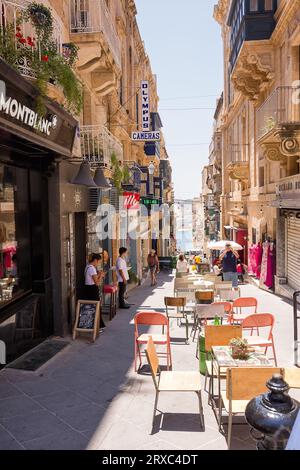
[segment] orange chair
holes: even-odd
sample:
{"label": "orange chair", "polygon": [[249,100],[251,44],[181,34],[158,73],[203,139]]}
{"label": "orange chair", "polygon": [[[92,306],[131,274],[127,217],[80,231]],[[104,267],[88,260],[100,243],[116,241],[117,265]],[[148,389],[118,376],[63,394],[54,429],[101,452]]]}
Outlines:
{"label": "orange chair", "polygon": [[[172,366],[171,350],[170,343],[169,322],[168,318],[164,314],[156,312],[140,312],[135,315],[134,319],[135,331],[135,352],[134,363],[135,371],[137,371],[137,355],[139,355],[140,365],[141,368],[142,360],[141,345],[147,344],[150,336],[152,337],[154,344],[159,345],[166,345],[167,349],[166,353],[160,353],[160,355],[167,358],[167,369]],[[138,330],[138,325],[161,326],[163,329],[166,325],[166,334],[151,334],[153,333],[140,334]]]}
{"label": "orange chair", "polygon": [[[265,355],[269,347],[272,347],[273,353],[273,359],[277,367],[277,361],[274,342],[273,334],[273,330],[275,319],[273,315],[268,313],[263,314],[256,314],[248,316],[242,323],[243,330],[251,330],[251,335],[242,335],[248,342],[250,346],[257,346],[265,348]],[[269,333],[267,338],[259,335],[259,330],[261,328],[270,328]],[[258,334],[256,337],[252,334],[254,329],[256,329]]]}
{"label": "orange chair", "polygon": [[[242,323],[244,319],[253,314],[257,312],[257,307],[258,303],[256,298],[252,297],[241,297],[239,298],[234,300],[232,306],[232,311],[231,320],[230,318],[231,323]],[[250,313],[243,313],[242,310],[244,308],[252,308],[253,306],[254,310],[254,311]]]}

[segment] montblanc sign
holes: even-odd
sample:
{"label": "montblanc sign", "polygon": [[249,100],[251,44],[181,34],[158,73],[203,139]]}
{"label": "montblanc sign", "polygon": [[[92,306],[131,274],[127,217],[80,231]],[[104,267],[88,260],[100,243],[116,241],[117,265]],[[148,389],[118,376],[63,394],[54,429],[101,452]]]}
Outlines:
{"label": "montblanc sign", "polygon": [[4,81],[0,79],[0,112],[3,112],[7,115],[40,132],[49,136],[51,135],[51,130],[56,128],[57,124],[57,115],[52,116],[52,121],[40,116],[37,112],[31,109],[18,101],[13,97],[6,97],[6,85]]}

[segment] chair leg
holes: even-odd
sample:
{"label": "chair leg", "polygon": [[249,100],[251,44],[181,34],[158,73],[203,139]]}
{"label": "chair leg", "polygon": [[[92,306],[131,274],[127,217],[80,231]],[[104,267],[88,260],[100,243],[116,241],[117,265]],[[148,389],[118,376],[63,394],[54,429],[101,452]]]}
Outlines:
{"label": "chair leg", "polygon": [[202,401],[201,391],[200,391],[198,392],[197,392],[199,403],[200,420],[201,424],[202,430],[205,431],[205,426],[204,415]]}
{"label": "chair leg", "polygon": [[136,373],[137,371],[137,363],[136,365],[137,361],[137,343],[135,340],[134,356],[134,369]]}
{"label": "chair leg", "polygon": [[277,359],[276,355],[274,342],[272,338],[272,344],[273,356],[275,364],[276,368],[277,366]]}
{"label": "chair leg", "polygon": [[189,337],[188,322],[188,317],[189,316],[185,315],[186,331],[186,342],[188,345]]}
{"label": "chair leg", "polygon": [[168,348],[169,361],[170,365],[170,369],[172,369],[172,362],[171,347],[169,341],[167,346]]}
{"label": "chair leg", "polygon": [[232,413],[230,410],[228,418],[228,435],[227,440],[228,450],[230,450],[231,445],[232,429],[232,421],[233,415],[232,417]]}
{"label": "chair leg", "polygon": [[158,402],[159,396],[159,392],[160,391],[156,390],[156,394],[154,408],[153,416],[152,425],[152,430],[153,430],[155,419]]}

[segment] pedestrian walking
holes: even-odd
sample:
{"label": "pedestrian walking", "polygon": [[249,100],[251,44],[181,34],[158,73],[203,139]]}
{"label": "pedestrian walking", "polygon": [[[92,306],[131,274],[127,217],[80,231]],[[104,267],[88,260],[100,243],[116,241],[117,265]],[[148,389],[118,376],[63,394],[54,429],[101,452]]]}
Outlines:
{"label": "pedestrian walking", "polygon": [[184,257],[184,256],[185,255],[181,254],[178,259],[176,267],[177,271],[177,273],[187,273],[189,272],[188,263]]}
{"label": "pedestrian walking", "polygon": [[127,248],[122,246],[119,250],[119,256],[116,263],[116,271],[118,280],[119,296],[119,308],[124,309],[128,309],[131,307],[125,301],[125,296],[127,284],[127,282],[129,279],[127,264],[126,260]]}
{"label": "pedestrian walking", "polygon": [[230,243],[226,243],[225,250],[221,253],[220,258],[221,263],[222,261],[223,275],[223,281],[232,281],[232,287],[236,289],[238,288],[238,280],[237,265],[237,261],[239,258],[239,254],[235,251],[233,249]]}
{"label": "pedestrian walking", "polygon": [[[85,269],[85,300],[100,301],[100,292],[99,287],[101,284],[102,280],[105,276],[105,273],[102,271],[98,271],[99,266],[102,258],[100,254],[93,254],[89,256],[89,261]],[[106,328],[101,315],[100,328]]]}
{"label": "pedestrian walking", "polygon": [[157,284],[156,274],[159,272],[159,262],[158,257],[155,250],[153,249],[152,249],[147,258],[147,263],[151,278],[151,286],[153,286]]}

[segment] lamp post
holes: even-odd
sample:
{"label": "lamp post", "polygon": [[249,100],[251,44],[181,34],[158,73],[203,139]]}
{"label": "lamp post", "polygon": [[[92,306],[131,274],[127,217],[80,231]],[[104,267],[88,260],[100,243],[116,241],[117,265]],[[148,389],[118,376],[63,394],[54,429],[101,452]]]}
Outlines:
{"label": "lamp post", "polygon": [[154,195],[154,185],[153,178],[155,170],[155,166],[154,166],[153,162],[151,162],[148,167],[149,177],[149,193],[150,195]]}

